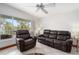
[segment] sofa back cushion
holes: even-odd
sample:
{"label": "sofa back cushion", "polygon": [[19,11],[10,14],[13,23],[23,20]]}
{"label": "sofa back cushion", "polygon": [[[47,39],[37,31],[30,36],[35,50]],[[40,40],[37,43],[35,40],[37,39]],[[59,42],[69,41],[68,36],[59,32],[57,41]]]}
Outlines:
{"label": "sofa back cushion", "polygon": [[44,29],[44,34],[43,32],[44,37],[52,39],[63,40],[64,41],[71,38],[71,35],[69,31],[63,31],[51,30],[46,29],[45,31]]}
{"label": "sofa back cushion", "polygon": [[44,36],[44,37],[48,38],[50,33],[50,30],[46,29],[48,30],[44,30],[44,34],[43,32]]}
{"label": "sofa back cushion", "polygon": [[26,34],[22,35],[18,35],[15,37],[20,38],[28,39],[30,36],[29,34],[25,35]]}
{"label": "sofa back cushion", "polygon": [[44,30],[44,34],[50,34],[50,30]]}
{"label": "sofa back cushion", "polygon": [[16,33],[16,37],[18,38],[22,38],[26,39],[30,38],[30,35],[28,30],[17,30]]}
{"label": "sofa back cushion", "polygon": [[57,38],[58,40],[62,40],[63,41],[67,40],[67,36],[62,35],[58,35]]}
{"label": "sofa back cushion", "polygon": [[70,32],[68,31],[58,31],[58,35],[69,35],[70,37]]}
{"label": "sofa back cushion", "polygon": [[52,35],[57,35],[57,31],[55,30],[51,30],[50,33]]}
{"label": "sofa back cushion", "polygon": [[57,31],[55,30],[51,30],[49,36],[50,39],[56,39],[57,37]]}
{"label": "sofa back cushion", "polygon": [[66,31],[58,31],[57,39],[60,40],[66,40],[71,38],[71,36],[70,32]]}
{"label": "sofa back cushion", "polygon": [[49,37],[51,39],[57,39],[57,35],[54,35],[50,34]]}
{"label": "sofa back cushion", "polygon": [[27,30],[18,30],[17,29],[16,34],[18,35],[22,34],[20,35],[25,34],[29,34],[29,31]]}

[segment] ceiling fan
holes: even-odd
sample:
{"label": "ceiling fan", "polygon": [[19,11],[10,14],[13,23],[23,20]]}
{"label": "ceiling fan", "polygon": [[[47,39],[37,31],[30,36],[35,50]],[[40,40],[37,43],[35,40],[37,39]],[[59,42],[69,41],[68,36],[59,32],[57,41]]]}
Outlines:
{"label": "ceiling fan", "polygon": [[48,14],[48,11],[44,8],[49,7],[55,7],[56,5],[56,3],[49,3],[47,4],[41,3],[36,5],[37,9],[36,11],[38,11],[40,9],[46,14]]}
{"label": "ceiling fan", "polygon": [[51,7],[56,7],[56,3],[37,3],[39,4],[32,5],[28,5],[25,7],[36,7],[37,8],[36,12],[37,11],[41,9],[45,14],[48,14],[48,10],[47,12],[46,8]]}

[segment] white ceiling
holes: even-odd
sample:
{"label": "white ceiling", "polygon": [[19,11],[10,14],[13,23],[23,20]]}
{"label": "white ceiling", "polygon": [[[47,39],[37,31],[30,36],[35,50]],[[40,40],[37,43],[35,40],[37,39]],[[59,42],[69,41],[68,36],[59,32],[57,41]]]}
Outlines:
{"label": "white ceiling", "polygon": [[45,8],[48,12],[48,14],[46,14],[42,11],[40,9],[37,13],[36,10],[38,8],[34,7],[29,7],[32,6],[36,6],[36,3],[8,3],[8,5],[9,5],[16,8],[25,12],[29,12],[28,13],[37,17],[43,18],[44,17],[50,15],[54,15],[55,14],[68,12],[75,11],[73,10],[79,9],[79,4],[77,3],[56,3],[56,7],[49,7]]}

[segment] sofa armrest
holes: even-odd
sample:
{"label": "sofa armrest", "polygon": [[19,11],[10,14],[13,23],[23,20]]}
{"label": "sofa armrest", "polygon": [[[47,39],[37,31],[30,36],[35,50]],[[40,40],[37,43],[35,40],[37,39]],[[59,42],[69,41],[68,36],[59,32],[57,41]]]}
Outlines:
{"label": "sofa armrest", "polygon": [[72,39],[69,39],[67,40],[66,41],[67,44],[72,44],[73,40],[72,42]]}
{"label": "sofa armrest", "polygon": [[17,48],[22,52],[23,51],[25,47],[24,48],[25,44],[25,43],[23,39],[21,38],[17,38],[16,40]]}
{"label": "sofa armrest", "polygon": [[17,41],[24,40],[21,38],[16,38]]}
{"label": "sofa armrest", "polygon": [[73,41],[71,39],[67,39],[69,40],[66,40],[66,49],[67,47],[66,52],[71,52],[72,46]]}
{"label": "sofa armrest", "polygon": [[37,37],[35,36],[33,36],[29,37],[36,41]]}
{"label": "sofa armrest", "polygon": [[24,44],[24,40],[21,38],[17,38],[16,40],[16,44],[23,45]]}

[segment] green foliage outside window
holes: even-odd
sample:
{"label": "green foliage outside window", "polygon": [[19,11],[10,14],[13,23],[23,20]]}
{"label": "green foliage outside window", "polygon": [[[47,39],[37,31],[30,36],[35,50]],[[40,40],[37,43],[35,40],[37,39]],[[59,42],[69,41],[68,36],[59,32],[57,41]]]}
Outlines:
{"label": "green foliage outside window", "polygon": [[5,30],[5,32],[4,30],[5,34],[10,34],[11,35],[12,34],[12,30],[15,28],[13,24],[9,22],[5,22],[4,26]]}
{"label": "green foliage outside window", "polygon": [[[6,18],[8,17],[4,18],[3,24],[3,28],[4,27],[2,31],[0,31],[0,33],[12,35],[13,34],[15,34],[14,31],[19,30],[27,30],[25,29],[30,30],[31,29],[28,23],[31,21],[25,21],[24,19],[16,18],[12,19],[14,18],[10,18],[9,20],[15,20],[17,24],[18,23],[19,24],[15,26],[15,23],[9,21],[5,21],[9,19]],[[1,18],[0,20],[1,22]]]}
{"label": "green foliage outside window", "polygon": [[29,30],[30,29],[29,26],[25,25],[27,24],[21,23],[19,23],[21,24],[17,26],[17,30],[23,30],[21,29],[25,30],[28,29]]}

